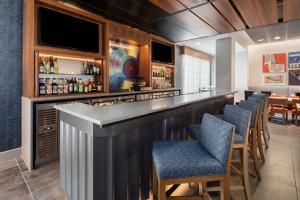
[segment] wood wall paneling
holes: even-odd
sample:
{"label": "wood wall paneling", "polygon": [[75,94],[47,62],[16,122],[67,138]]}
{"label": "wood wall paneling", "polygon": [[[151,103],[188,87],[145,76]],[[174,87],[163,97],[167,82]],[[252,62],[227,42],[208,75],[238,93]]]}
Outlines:
{"label": "wood wall paneling", "polygon": [[173,21],[178,24],[182,27],[193,31],[193,33],[200,37],[210,36],[218,34],[218,32],[213,28],[206,23],[201,19],[191,12],[189,11],[184,11],[186,12],[181,12],[168,17],[169,20]]}
{"label": "wood wall paneling", "polygon": [[177,0],[185,6],[185,7],[189,8],[200,5],[201,4],[207,3],[209,1],[205,0]]}
{"label": "wood wall paneling", "polygon": [[178,11],[186,9],[182,4],[175,0],[149,0],[149,1],[162,9],[167,12],[171,14],[172,13],[178,12]]}
{"label": "wood wall paneling", "polygon": [[216,7],[216,9],[220,12],[221,12],[223,16],[227,19],[236,30],[242,30],[246,28],[243,22],[235,11],[231,5],[228,0],[216,0],[211,3]]}
{"label": "wood wall paneling", "polygon": [[234,29],[219,12],[210,4],[206,4],[192,9],[192,13],[193,12],[203,20],[219,32],[222,33],[226,33],[235,31]]}
{"label": "wood wall paneling", "polygon": [[151,61],[150,54],[151,48],[150,50],[150,45],[144,45],[140,47],[139,62],[139,73],[141,77],[143,77],[147,84],[147,86],[150,86],[151,84],[151,71],[150,66]]}
{"label": "wood wall paneling", "polygon": [[285,0],[283,4],[283,17],[284,21],[294,20],[295,19],[300,18],[300,0]]}
{"label": "wood wall paneling", "polygon": [[262,26],[270,24],[273,24],[278,22],[277,6],[277,0],[253,0],[249,1],[247,0],[233,0],[234,3],[237,8],[250,28],[255,27]]}
{"label": "wood wall paneling", "polygon": [[181,46],[180,49],[181,53],[180,51],[180,54],[187,55],[195,57],[206,60],[211,60],[213,56],[209,54],[193,49],[189,47],[183,46]]}

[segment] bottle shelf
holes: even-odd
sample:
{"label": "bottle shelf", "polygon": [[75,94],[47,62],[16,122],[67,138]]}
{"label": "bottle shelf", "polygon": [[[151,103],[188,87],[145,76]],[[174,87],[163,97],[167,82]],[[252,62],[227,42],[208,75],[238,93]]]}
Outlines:
{"label": "bottle shelf", "polygon": [[62,77],[77,76],[100,76],[100,74],[91,74],[93,75],[85,74],[45,74],[39,73],[39,78],[45,78],[58,77]]}

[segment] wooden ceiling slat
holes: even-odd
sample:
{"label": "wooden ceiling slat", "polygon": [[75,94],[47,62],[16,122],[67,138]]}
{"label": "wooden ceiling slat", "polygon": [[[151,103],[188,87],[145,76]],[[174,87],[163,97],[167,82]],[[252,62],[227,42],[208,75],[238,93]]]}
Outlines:
{"label": "wooden ceiling slat", "polygon": [[170,14],[186,9],[182,4],[175,0],[148,0],[152,3],[164,10]]}
{"label": "wooden ceiling slat", "polygon": [[228,0],[216,0],[211,3],[222,13],[222,14],[231,24],[237,30],[243,30],[246,28],[243,22],[235,11],[231,5]]}
{"label": "wooden ceiling slat", "polygon": [[226,33],[235,31],[234,29],[225,19],[211,4],[206,4],[193,9],[192,8],[192,12],[193,12],[203,20],[219,32],[222,33]]}
{"label": "wooden ceiling slat", "polygon": [[188,8],[189,8],[205,3],[207,3],[207,0],[177,0],[180,2],[185,6]]}
{"label": "wooden ceiling slat", "polygon": [[184,11],[186,12],[181,12],[171,16],[167,18],[167,19],[176,23],[182,27],[188,30],[189,30],[195,34],[200,37],[210,36],[218,34],[218,32],[207,24],[202,20],[198,17],[189,11]]}
{"label": "wooden ceiling slat", "polygon": [[300,18],[300,0],[285,0],[283,4],[283,20],[286,21],[293,20],[299,18]]}
{"label": "wooden ceiling slat", "polygon": [[243,17],[249,27],[256,27],[266,25],[273,24],[278,22],[277,3],[277,0],[233,0],[234,3],[237,8]]}

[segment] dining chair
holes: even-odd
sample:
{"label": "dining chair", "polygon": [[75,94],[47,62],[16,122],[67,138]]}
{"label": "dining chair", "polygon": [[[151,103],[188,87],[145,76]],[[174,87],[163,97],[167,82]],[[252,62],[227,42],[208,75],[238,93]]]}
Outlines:
{"label": "dining chair", "polygon": [[[230,200],[230,173],[232,153],[232,147],[234,139],[235,126],[231,124],[211,115],[206,113],[203,117],[197,140],[171,141],[157,141],[153,143],[152,155],[153,157],[152,191],[154,196],[158,195],[158,200],[175,199],[176,197],[166,197],[166,185],[189,183],[197,183],[213,181],[220,181],[220,196],[222,200]],[[204,187],[203,195],[208,195],[208,188]],[[183,199],[195,199],[195,197],[177,197]]]}
{"label": "dining chair", "polygon": [[295,121],[295,125],[298,125],[298,117],[300,116],[300,112],[297,108],[296,104],[298,103],[299,105],[300,101],[299,99],[297,99],[293,98],[292,101],[292,117]]}
{"label": "dining chair", "polygon": [[269,104],[269,110],[270,116],[271,118],[275,116],[276,113],[281,114],[284,122],[287,120],[288,108],[287,109],[288,103],[288,98],[286,97],[270,97],[268,98]]}
{"label": "dining chair", "polygon": [[263,122],[262,115],[263,117],[264,107],[265,101],[262,99],[255,97],[251,96],[253,97],[249,97],[247,101],[254,102],[259,104],[259,112],[258,116],[257,131],[257,139],[258,147],[260,154],[260,156],[263,162],[265,161],[264,153],[262,143],[262,136],[264,139],[264,143],[265,141],[266,148],[268,148],[268,143],[265,133],[264,135],[262,130],[263,130],[262,126]]}

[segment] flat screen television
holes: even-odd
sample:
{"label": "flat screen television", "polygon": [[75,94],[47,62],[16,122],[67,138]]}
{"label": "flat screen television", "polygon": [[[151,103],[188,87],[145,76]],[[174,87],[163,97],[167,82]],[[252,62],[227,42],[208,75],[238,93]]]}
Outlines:
{"label": "flat screen television", "polygon": [[173,57],[174,47],[167,45],[152,41],[152,62],[156,62],[169,64],[173,64]]}
{"label": "flat screen television", "polygon": [[95,53],[99,52],[99,24],[94,23],[87,21],[68,15],[49,9],[40,6],[39,10],[38,29],[39,33],[38,36],[39,44],[56,47],[58,47]]}

